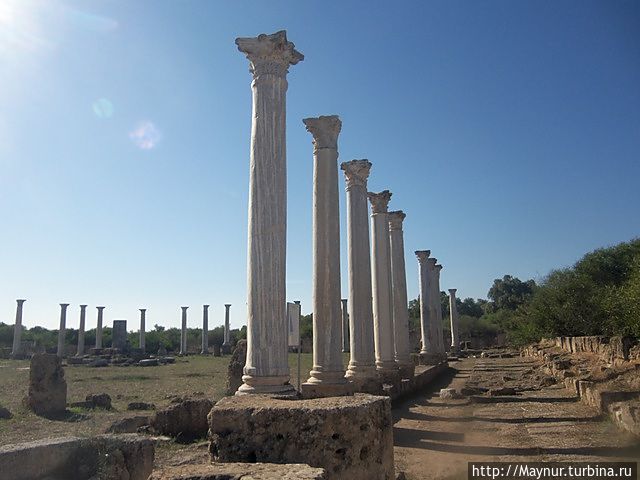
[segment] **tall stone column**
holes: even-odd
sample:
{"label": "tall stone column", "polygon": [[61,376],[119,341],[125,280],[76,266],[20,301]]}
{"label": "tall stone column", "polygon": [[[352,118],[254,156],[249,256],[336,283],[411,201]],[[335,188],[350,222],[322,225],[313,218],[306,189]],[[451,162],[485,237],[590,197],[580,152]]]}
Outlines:
{"label": "tall stone column", "polygon": [[357,391],[376,393],[382,388],[376,374],[373,325],[371,269],[368,208],[367,201],[367,180],[370,174],[371,162],[363,159],[341,163],[341,168],[344,172],[346,182],[347,202],[348,281],[349,285],[349,300],[350,358],[346,376],[353,383]]}
{"label": "tall stone column", "polygon": [[78,338],[77,351],[76,356],[80,356],[84,355],[85,349],[85,331],[86,315],[86,311],[87,305],[80,305],[80,318],[79,325]]}
{"label": "tall stone column", "polygon": [[140,309],[140,317],[139,340],[139,347],[144,354],[146,351],[146,343],[145,339],[146,333],[146,309]]}
{"label": "tall stone column", "polygon": [[288,361],[288,329],[286,314],[286,95],[288,84],[286,78],[289,66],[296,64],[304,58],[287,39],[285,30],[271,35],[262,34],[257,37],[236,39],[237,48],[247,56],[253,78],[252,84],[253,102],[250,159],[250,180],[248,234],[248,250],[247,353],[242,385],[238,389],[238,394],[296,394],[289,382],[290,376]]}
{"label": "tall stone column", "polygon": [[430,280],[429,261],[430,250],[414,251],[418,260],[419,266],[420,317],[421,335],[421,349],[420,354],[425,355],[431,353],[432,348],[431,343],[431,335],[430,331],[431,327],[431,301]]}
{"label": "tall stone column", "polygon": [[346,380],[341,351],[342,325],[340,306],[340,249],[338,171],[337,160],[338,156],[337,143],[342,123],[337,115],[303,119],[304,124],[313,137],[314,152],[313,185],[313,291],[312,299],[313,307],[313,366],[310,372],[310,378],[301,386],[303,395],[307,397],[336,396],[348,393],[350,386]]}
{"label": "tall stone column", "polygon": [[444,346],[443,325],[443,320],[441,299],[440,290],[440,272],[442,268],[442,265],[436,265],[434,260],[434,264],[432,272],[433,303],[434,315],[434,322],[432,331],[433,333],[433,342],[435,353],[440,357],[445,357],[446,354]]}
{"label": "tall stone column", "polygon": [[97,306],[97,320],[95,348],[100,350],[102,347],[103,325],[103,314],[105,307],[103,306]]}
{"label": "tall stone column", "polygon": [[456,293],[457,289],[449,289],[450,311],[451,344],[450,350],[453,355],[457,355],[459,352],[458,314],[456,300]]}
{"label": "tall stone column", "polygon": [[202,329],[201,350],[201,354],[205,355],[209,353],[208,324],[208,311],[209,305],[203,305],[203,324]]}
{"label": "tall stone column", "polygon": [[388,204],[392,194],[386,190],[379,193],[368,193],[372,211],[371,217],[372,231],[372,276],[373,300],[374,337],[377,371],[384,381],[393,383],[397,381],[399,376],[399,370],[395,360],[393,320],[392,283],[389,233]]}
{"label": "tall stone column", "polygon": [[26,300],[24,299],[17,299],[17,305],[16,314],[14,328],[14,332],[12,348],[11,356],[18,358],[23,355],[21,341],[22,327],[23,305]]}
{"label": "tall stone column", "polygon": [[224,335],[223,346],[226,350],[230,349],[231,344],[230,339],[230,310],[231,304],[225,304],[225,312]]}
{"label": "tall stone column", "polygon": [[181,307],[182,313],[181,335],[180,350],[180,355],[187,355],[187,311],[188,307],[186,306]]}
{"label": "tall stone column", "polygon": [[64,303],[60,304],[61,310],[58,337],[57,352],[57,356],[61,358],[65,356],[65,346],[66,324],[66,318],[67,308],[69,304]]}
{"label": "tall stone column", "polygon": [[342,326],[342,352],[346,353],[350,351],[349,319],[348,308],[348,299],[341,299]]}
{"label": "tall stone column", "polygon": [[395,347],[395,358],[402,378],[413,378],[415,369],[411,356],[409,333],[408,298],[407,291],[403,228],[403,222],[406,216],[403,211],[393,211],[388,214],[389,223],[392,281],[393,317],[393,323]]}

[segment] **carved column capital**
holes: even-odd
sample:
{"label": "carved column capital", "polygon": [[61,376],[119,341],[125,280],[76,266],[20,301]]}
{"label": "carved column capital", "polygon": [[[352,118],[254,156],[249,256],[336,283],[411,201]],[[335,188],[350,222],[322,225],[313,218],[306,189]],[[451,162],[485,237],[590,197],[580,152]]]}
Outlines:
{"label": "carved column capital", "polygon": [[449,292],[451,296],[455,296],[456,295],[457,289],[448,289]]}
{"label": "carved column capital", "polygon": [[421,265],[425,263],[429,257],[430,253],[431,253],[430,250],[420,250],[414,252],[418,260]]}
{"label": "carved column capital", "polygon": [[373,214],[384,213],[388,213],[388,204],[391,198],[392,194],[388,189],[378,193],[368,192],[368,198],[371,204],[372,212]]}
{"label": "carved column capital", "polygon": [[256,79],[262,75],[275,75],[281,77],[285,77],[288,72],[289,65],[293,65],[304,59],[304,56],[299,52],[295,50],[295,45],[287,40],[286,31],[283,30],[270,35],[262,34],[255,37],[236,38],[235,42],[239,50],[245,54],[250,63],[250,71]]}
{"label": "carved column capital", "polygon": [[330,115],[303,119],[306,129],[312,134],[313,138],[314,150],[322,149],[326,148],[331,149],[337,149],[337,140],[341,129],[342,123],[340,119],[337,115]]}
{"label": "carved column capital", "polygon": [[388,213],[389,227],[391,231],[402,231],[403,227],[403,222],[406,217],[406,215],[403,211],[399,210],[397,211],[393,211]]}
{"label": "carved column capital", "polygon": [[344,162],[340,166],[344,173],[347,185],[347,190],[353,187],[358,186],[366,187],[372,163],[365,159],[358,160],[355,160]]}

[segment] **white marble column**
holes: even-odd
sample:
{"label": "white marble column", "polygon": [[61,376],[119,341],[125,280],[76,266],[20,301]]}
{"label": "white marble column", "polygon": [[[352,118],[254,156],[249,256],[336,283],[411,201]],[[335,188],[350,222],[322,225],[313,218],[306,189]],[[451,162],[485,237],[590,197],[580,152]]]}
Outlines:
{"label": "white marble column", "polygon": [[340,306],[340,247],[338,173],[337,161],[338,157],[337,142],[342,124],[337,115],[303,119],[304,124],[313,137],[313,264],[312,300],[313,318],[313,364],[308,381],[302,384],[302,393],[306,397],[335,396],[348,393],[350,386],[346,380],[341,351],[342,325]]}
{"label": "white marble column", "polygon": [[146,333],[146,309],[140,309],[140,317],[139,340],[139,347],[144,354],[146,351],[146,343],[145,339]]}
{"label": "white marble column", "polygon": [[388,204],[392,194],[386,190],[379,193],[368,192],[368,197],[371,204],[372,252],[372,275],[374,331],[374,337],[377,371],[384,381],[393,383],[397,381],[399,376],[399,370],[395,358],[393,322],[392,283],[388,214]]}
{"label": "white marble column", "polygon": [[58,357],[63,358],[65,354],[65,346],[66,324],[66,318],[67,308],[70,304],[63,303],[59,305],[61,306],[60,321],[58,334],[57,355]]}
{"label": "white marble column", "polygon": [[203,305],[203,323],[202,327],[201,350],[201,354],[205,355],[209,353],[208,324],[208,311],[209,305]]}
{"label": "white marble column", "polygon": [[414,251],[418,260],[419,266],[420,317],[421,335],[421,348],[420,355],[430,354],[432,349],[431,342],[431,335],[430,331],[431,327],[431,301],[430,282],[429,261],[430,250]]}
{"label": "white marble column", "polygon": [[367,180],[370,174],[371,162],[363,159],[341,163],[341,168],[344,172],[346,182],[347,202],[348,281],[349,285],[350,360],[346,374],[347,378],[352,381],[357,391],[378,392],[381,386],[376,374],[373,325],[371,268],[368,207],[367,202]]}
{"label": "white marble column", "polygon": [[432,331],[434,335],[433,343],[435,348],[435,353],[442,358],[446,356],[444,345],[443,320],[442,309],[440,286],[440,272],[443,266],[435,264],[432,271],[433,304],[434,312],[434,327]]}
{"label": "white marble column", "polygon": [[456,299],[456,295],[457,289],[449,289],[450,311],[451,344],[450,350],[453,355],[457,355],[459,352],[459,332],[458,315]]}
{"label": "white marble column", "polygon": [[341,299],[342,328],[342,352],[347,354],[350,350],[349,327],[348,300],[346,299]]}
{"label": "white marble column", "polygon": [[16,314],[14,328],[14,332],[12,348],[11,357],[20,357],[22,354],[21,336],[22,332],[22,327],[23,305],[26,300],[24,299],[17,299],[17,305]]}
{"label": "white marble column", "polygon": [[222,346],[226,349],[230,348],[231,344],[230,339],[230,310],[231,304],[225,304],[225,316],[224,331],[223,344]]}
{"label": "white marble column", "polygon": [[402,378],[413,378],[415,369],[411,356],[409,333],[408,298],[407,292],[403,226],[403,222],[406,216],[403,211],[393,211],[388,214],[389,223],[392,281],[393,317],[393,322],[395,349],[395,360],[398,365]]}
{"label": "white marble column", "polygon": [[181,307],[182,312],[181,319],[181,329],[180,354],[183,355],[187,355],[187,311],[188,307],[186,306]]}
{"label": "white marble column", "polygon": [[77,351],[76,356],[80,356],[84,355],[85,351],[85,331],[86,315],[86,311],[87,305],[80,305],[80,317],[78,335]]}
{"label": "white marble column", "polygon": [[103,314],[105,307],[103,306],[97,306],[97,323],[96,332],[95,349],[102,349],[103,322]]}
{"label": "white marble column", "polygon": [[296,394],[289,382],[290,376],[288,361],[288,328],[286,314],[286,215],[287,211],[286,176],[286,94],[288,86],[286,77],[290,65],[296,64],[304,58],[287,39],[285,30],[271,35],[262,34],[257,37],[236,39],[237,48],[247,56],[253,77],[252,86],[253,100],[250,157],[250,180],[248,234],[248,250],[247,353],[242,385],[238,389],[238,394]]}

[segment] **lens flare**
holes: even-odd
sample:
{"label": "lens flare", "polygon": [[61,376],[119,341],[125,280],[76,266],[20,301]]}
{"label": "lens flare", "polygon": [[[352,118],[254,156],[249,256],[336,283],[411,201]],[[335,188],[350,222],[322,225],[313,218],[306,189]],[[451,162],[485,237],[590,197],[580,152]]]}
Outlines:
{"label": "lens flare", "polygon": [[156,147],[161,139],[161,133],[153,123],[149,121],[142,121],[129,133],[129,137],[137,147],[143,150],[150,150]]}

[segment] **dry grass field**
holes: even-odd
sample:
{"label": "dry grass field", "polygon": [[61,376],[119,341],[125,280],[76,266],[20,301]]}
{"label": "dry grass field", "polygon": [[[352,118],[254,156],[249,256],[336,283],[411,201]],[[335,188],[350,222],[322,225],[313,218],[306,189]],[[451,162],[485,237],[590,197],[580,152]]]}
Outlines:
{"label": "dry grass field", "polygon": [[[9,409],[13,414],[13,418],[0,421],[0,445],[24,442],[43,438],[69,435],[86,436],[104,433],[113,422],[126,416],[140,415],[146,412],[126,411],[129,402],[143,402],[152,403],[161,408],[169,404],[172,398],[198,395],[218,401],[224,394],[229,357],[190,356],[176,358],[176,364],[154,367],[126,367],[112,366],[101,368],[94,368],[83,366],[66,366],[65,371],[69,403],[84,400],[87,394],[107,393],[112,397],[112,411],[72,409],[71,414],[64,420],[49,420],[35,415],[23,407],[22,400],[27,394],[29,379],[29,361],[0,360],[0,405]],[[305,382],[312,363],[311,354],[301,354],[301,379]],[[297,354],[290,354],[289,360],[293,385],[297,383]]]}

